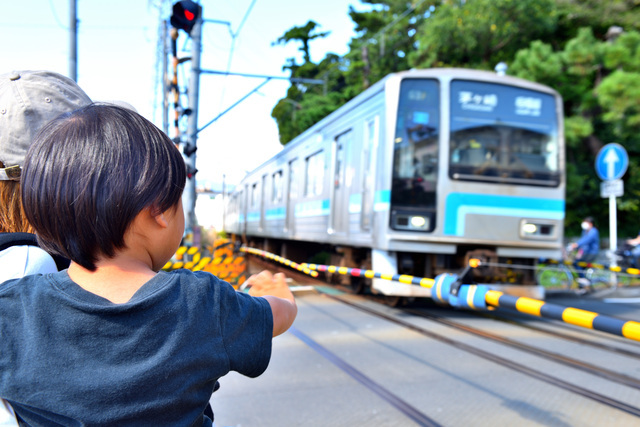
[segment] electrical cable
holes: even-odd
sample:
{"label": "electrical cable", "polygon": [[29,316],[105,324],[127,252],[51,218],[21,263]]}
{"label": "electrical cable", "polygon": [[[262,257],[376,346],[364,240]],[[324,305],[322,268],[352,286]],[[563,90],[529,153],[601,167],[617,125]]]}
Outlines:
{"label": "electrical cable", "polygon": [[[235,50],[236,42],[241,30],[245,23],[257,0],[252,0],[236,32],[230,31],[232,37],[231,46],[228,59],[226,70],[227,74],[230,70],[232,61]],[[226,91],[227,85],[223,83],[220,98],[219,108],[221,111]],[[224,76],[223,82],[226,81],[228,76]]]}

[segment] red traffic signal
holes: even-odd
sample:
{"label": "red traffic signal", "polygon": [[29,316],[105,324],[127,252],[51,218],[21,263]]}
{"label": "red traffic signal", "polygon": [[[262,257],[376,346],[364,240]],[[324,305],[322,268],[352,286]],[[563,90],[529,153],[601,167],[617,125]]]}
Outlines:
{"label": "red traffic signal", "polygon": [[200,16],[201,10],[201,6],[190,0],[177,1],[173,6],[173,12],[170,18],[170,22],[173,27],[184,30],[185,32],[190,33],[194,26]]}

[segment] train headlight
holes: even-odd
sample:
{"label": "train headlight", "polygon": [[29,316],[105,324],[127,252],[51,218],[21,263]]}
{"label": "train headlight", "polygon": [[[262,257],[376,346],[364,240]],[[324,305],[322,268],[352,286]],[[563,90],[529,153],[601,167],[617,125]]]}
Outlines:
{"label": "train headlight", "polygon": [[557,228],[553,221],[543,220],[521,220],[520,225],[520,237],[525,239],[552,240],[556,239],[558,237],[556,232]]}
{"label": "train headlight", "polygon": [[525,235],[529,234],[530,235],[536,234],[536,233],[538,229],[537,225],[532,223],[526,223],[522,225],[522,230]]}
{"label": "train headlight", "polygon": [[421,215],[416,212],[404,212],[392,211],[391,216],[391,227],[396,230],[415,231],[429,231],[432,227],[432,220],[428,213],[425,213]]}
{"label": "train headlight", "polygon": [[413,227],[421,229],[425,227],[426,223],[426,218],[425,218],[421,216],[412,216],[410,222]]}

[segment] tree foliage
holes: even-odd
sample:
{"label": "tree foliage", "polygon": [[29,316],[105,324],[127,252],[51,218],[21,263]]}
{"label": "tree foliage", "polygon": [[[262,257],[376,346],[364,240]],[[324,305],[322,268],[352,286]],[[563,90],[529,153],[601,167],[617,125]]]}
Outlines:
{"label": "tree foliage", "polygon": [[586,215],[594,215],[600,224],[601,234],[608,235],[608,204],[599,195],[599,182],[594,169],[594,159],[600,148],[608,142],[618,142],[626,148],[630,157],[629,169],[625,177],[625,196],[618,199],[620,235],[635,236],[640,228],[640,147],[640,9],[636,0],[361,0],[360,5],[349,7],[348,13],[355,25],[356,34],[351,40],[348,53],[342,57],[330,53],[318,63],[312,62],[310,53],[315,39],[329,35],[318,31],[319,25],[312,21],[303,27],[294,27],[278,39],[276,43],[300,42],[303,56],[301,65],[292,57],[284,66],[293,77],[322,80],[324,84],[292,83],[287,95],[273,108],[272,115],[278,123],[281,141],[285,144],[387,74],[412,68],[453,67],[492,69],[499,61],[509,64],[509,74],[545,84],[557,90],[564,99],[567,175],[567,217],[565,223],[568,235],[579,233],[579,221]]}
{"label": "tree foliage", "polygon": [[303,54],[305,64],[311,62],[310,53],[309,42],[314,39],[328,36],[330,32],[312,33],[319,25],[313,21],[309,21],[304,27],[294,27],[284,33],[274,44],[286,44],[292,41],[299,41],[302,45],[299,49]]}
{"label": "tree foliage", "polygon": [[451,66],[464,66],[469,68],[492,69],[498,62],[511,60],[519,48],[525,47],[533,40],[550,38],[557,26],[557,12],[553,0],[496,0],[490,1],[477,0],[468,2],[461,6],[456,2],[448,2],[437,8],[435,13],[419,27],[417,34],[417,49],[410,54],[412,67],[425,68]]}

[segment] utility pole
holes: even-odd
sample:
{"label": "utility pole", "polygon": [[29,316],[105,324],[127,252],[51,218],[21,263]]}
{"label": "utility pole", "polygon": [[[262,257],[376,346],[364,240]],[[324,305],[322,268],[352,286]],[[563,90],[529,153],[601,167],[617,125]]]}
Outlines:
{"label": "utility pole", "polygon": [[69,76],[72,80],[77,81],[77,0],[70,0],[70,20],[69,37],[70,41],[69,50]]}
{"label": "utility pole", "polygon": [[[195,215],[196,193],[196,157],[195,153],[197,149],[199,85],[200,69],[202,19],[202,7],[198,4],[191,0],[181,0],[173,4],[170,22],[175,29],[172,36],[172,47],[174,58],[174,80],[176,118],[175,122],[178,132],[175,143],[183,145],[183,155],[187,172],[187,180],[183,194],[182,199],[185,216],[185,244],[197,246],[199,242],[199,234],[197,228],[197,220]],[[184,111],[179,111],[179,88],[177,84],[177,66],[180,62],[177,57],[176,40],[178,36],[178,30],[182,30],[190,36],[191,40],[191,67],[188,91],[188,108]],[[187,116],[187,123],[186,140],[182,141],[178,127],[179,113]]]}
{"label": "utility pole", "polygon": [[169,95],[168,58],[169,47],[168,46],[169,35],[167,21],[163,19],[162,26],[162,86],[162,129],[165,134],[169,135],[169,98],[168,100]]}
{"label": "utility pole", "polygon": [[185,222],[185,227],[187,232],[192,231],[197,225],[197,220],[195,215],[196,193],[196,158],[198,123],[199,87],[200,71],[201,41],[202,17],[201,12],[193,28],[190,33],[191,37],[191,71],[188,90],[188,96],[190,115],[189,113],[187,124],[187,141],[184,151],[185,161],[187,168],[188,177],[185,189],[183,195],[183,203],[186,215]]}

